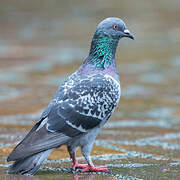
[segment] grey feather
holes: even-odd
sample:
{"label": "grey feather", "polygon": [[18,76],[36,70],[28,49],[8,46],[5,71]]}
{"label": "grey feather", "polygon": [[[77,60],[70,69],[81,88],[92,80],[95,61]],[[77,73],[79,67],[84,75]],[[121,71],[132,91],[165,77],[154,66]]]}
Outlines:
{"label": "grey feather", "polygon": [[57,147],[67,142],[70,138],[70,137],[63,135],[65,134],[59,133],[53,133],[49,132],[46,130],[46,126],[43,126],[40,130],[36,131],[36,129],[37,127],[32,129],[28,135],[18,144],[8,157],[7,160],[8,161],[12,161],[16,160],[23,159],[37,153],[50,149]]}
{"label": "grey feather", "polygon": [[16,161],[9,167],[8,172],[9,173],[17,173],[19,174],[31,176],[34,175],[44,161],[48,156],[51,153],[52,149],[48,150],[47,150],[33,155],[24,159],[21,159]]}

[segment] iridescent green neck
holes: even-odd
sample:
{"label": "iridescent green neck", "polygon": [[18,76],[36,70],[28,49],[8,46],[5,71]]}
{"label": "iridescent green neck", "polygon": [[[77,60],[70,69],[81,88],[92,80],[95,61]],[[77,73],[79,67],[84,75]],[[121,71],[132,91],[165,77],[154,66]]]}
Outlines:
{"label": "iridescent green neck", "polygon": [[90,59],[89,60],[89,64],[91,65],[91,69],[106,69],[111,65],[113,60],[115,56],[116,48],[117,48],[118,40],[114,39],[111,37],[101,34],[97,34],[97,32],[96,32],[93,38],[91,45],[91,47],[89,55]]}

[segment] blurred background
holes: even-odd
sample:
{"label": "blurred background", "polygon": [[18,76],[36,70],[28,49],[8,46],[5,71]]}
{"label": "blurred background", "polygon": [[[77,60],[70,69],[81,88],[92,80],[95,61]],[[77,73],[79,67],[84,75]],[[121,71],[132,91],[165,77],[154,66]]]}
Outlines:
{"label": "blurred background", "polygon": [[[6,161],[8,155],[16,144],[20,141],[32,126],[52,98],[61,82],[69,75],[77,69],[89,53],[91,39],[98,23],[105,18],[114,16],[122,18],[126,22],[128,29],[135,35],[135,41],[123,38],[120,42],[117,52],[117,62],[121,80],[122,96],[118,107],[114,115],[98,137],[92,153],[93,160],[97,165],[106,164],[112,171],[105,175],[80,176],[81,179],[125,179],[129,178],[136,179],[178,179],[180,175],[180,72],[180,1],[176,0],[169,1],[165,0],[150,1],[136,0],[132,1],[102,0],[91,1],[69,0],[64,1],[52,0],[33,0],[29,1],[17,0],[0,1],[0,169],[1,179],[11,179],[20,178],[20,176],[6,176],[6,170],[9,165]],[[72,174],[64,174],[71,171],[71,166],[66,149],[63,147],[54,151],[43,166],[46,171],[40,170],[35,179],[73,179]],[[81,153],[77,153],[81,161]]]}

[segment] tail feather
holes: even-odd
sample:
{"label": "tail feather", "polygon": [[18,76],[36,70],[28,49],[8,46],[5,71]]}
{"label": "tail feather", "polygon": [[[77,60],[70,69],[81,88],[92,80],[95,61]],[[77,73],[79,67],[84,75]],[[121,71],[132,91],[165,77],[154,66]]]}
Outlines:
{"label": "tail feather", "polygon": [[34,155],[35,154],[46,151],[46,150],[58,147],[66,143],[72,138],[68,136],[67,136],[62,133],[53,132],[55,133],[50,132],[47,130],[45,125],[41,128],[38,130],[37,131],[38,126],[35,125],[32,129],[26,136],[13,150],[10,154],[7,159],[8,163],[10,161],[16,161],[22,159],[26,159],[26,158]]}
{"label": "tail feather", "polygon": [[49,155],[51,153],[52,149],[50,149],[36,154],[34,154],[24,159],[17,160],[9,167],[8,172],[9,173],[17,173],[22,175],[33,176],[37,171],[40,167],[44,161]]}

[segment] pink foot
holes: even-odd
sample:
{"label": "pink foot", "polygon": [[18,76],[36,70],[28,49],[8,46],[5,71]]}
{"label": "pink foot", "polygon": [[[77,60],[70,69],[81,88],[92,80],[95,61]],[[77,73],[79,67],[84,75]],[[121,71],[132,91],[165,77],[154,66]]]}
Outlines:
{"label": "pink foot", "polygon": [[75,163],[75,165],[74,163],[72,167],[73,169],[74,170],[77,168],[83,169],[88,167],[88,164],[83,164]]}
{"label": "pink foot", "polygon": [[90,166],[88,165],[87,167],[82,170],[82,172],[90,171],[94,171],[99,172],[99,171],[108,172],[109,171],[107,167],[105,166],[98,167]]}

